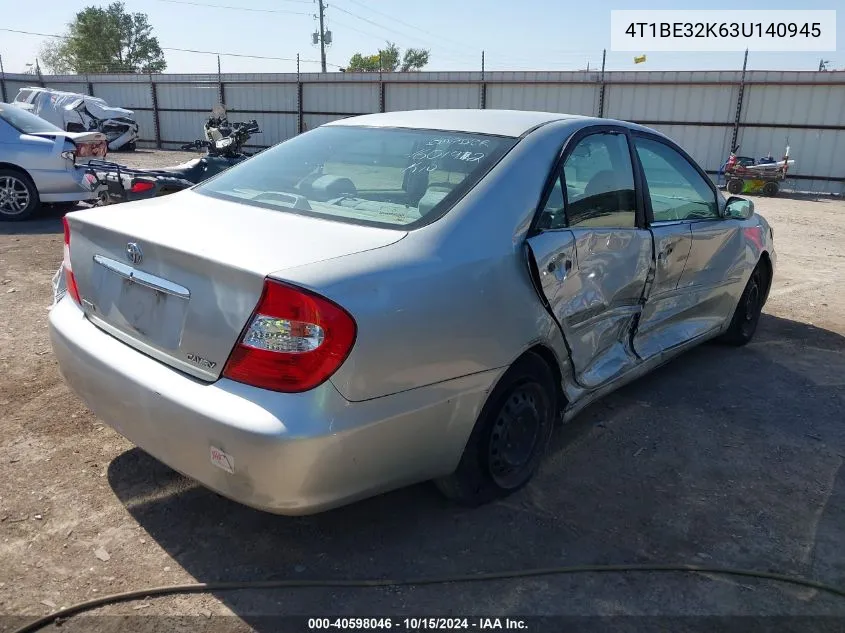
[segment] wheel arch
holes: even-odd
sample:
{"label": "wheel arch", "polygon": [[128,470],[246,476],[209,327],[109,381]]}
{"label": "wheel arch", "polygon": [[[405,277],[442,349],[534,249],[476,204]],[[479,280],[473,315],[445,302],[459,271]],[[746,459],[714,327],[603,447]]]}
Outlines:
{"label": "wheel arch", "polygon": [[6,162],[0,161],[0,169],[7,169],[16,171],[28,177],[31,181],[35,182],[34,181],[31,175],[27,170],[20,166],[15,164]]}
{"label": "wheel arch", "polygon": [[541,343],[537,343],[527,349],[515,359],[511,364],[511,367],[527,356],[532,355],[537,357],[547,365],[552,373],[555,385],[555,399],[556,415],[559,416],[565,409],[568,402],[562,384],[563,376],[560,361],[554,351],[549,347]]}

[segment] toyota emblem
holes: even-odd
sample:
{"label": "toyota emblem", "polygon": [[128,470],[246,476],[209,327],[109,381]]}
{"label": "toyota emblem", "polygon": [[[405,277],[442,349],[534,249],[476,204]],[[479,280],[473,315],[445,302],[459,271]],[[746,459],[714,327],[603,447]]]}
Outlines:
{"label": "toyota emblem", "polygon": [[141,249],[138,244],[133,242],[129,242],[126,247],[126,254],[127,258],[132,264],[137,266],[142,262],[143,258],[143,254]]}

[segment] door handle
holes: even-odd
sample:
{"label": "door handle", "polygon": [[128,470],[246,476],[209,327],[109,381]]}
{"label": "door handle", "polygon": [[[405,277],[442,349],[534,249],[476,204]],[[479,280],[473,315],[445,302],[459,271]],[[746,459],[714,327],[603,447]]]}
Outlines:
{"label": "door handle", "polygon": [[667,259],[674,249],[672,245],[668,246],[662,251],[658,254],[658,259],[663,260]]}

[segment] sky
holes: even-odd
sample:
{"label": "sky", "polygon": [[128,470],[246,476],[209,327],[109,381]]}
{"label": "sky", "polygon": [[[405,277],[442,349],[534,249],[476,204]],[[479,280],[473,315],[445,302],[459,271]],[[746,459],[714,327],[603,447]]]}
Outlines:
{"label": "sky", "polygon": [[[705,53],[648,53],[646,63],[634,64],[635,53],[610,51],[610,10],[615,9],[836,9],[839,1],[749,0],[743,3],[717,2],[704,6],[690,0],[625,2],[621,1],[509,0],[327,0],[326,28],[332,32],[333,42],[326,52],[330,71],[345,65],[354,53],[374,54],[389,39],[401,48],[422,47],[432,51],[426,70],[480,70],[482,49],[487,70],[574,70],[601,67],[602,49],[607,48],[607,70],[729,70],[742,68],[743,52]],[[125,0],[127,11],[147,13],[162,47],[273,57],[285,59],[254,59],[222,55],[222,72],[295,72],[297,53],[304,60],[319,60],[319,48],[311,44],[311,36],[317,29],[315,0],[190,0],[194,5],[166,0]],[[36,10],[22,10],[28,5],[18,0],[0,0],[0,27],[42,33],[63,33],[76,12],[91,4],[105,6],[109,0],[40,0]],[[749,52],[748,69],[817,70],[821,59],[829,60],[832,68],[845,69],[845,9],[837,11],[838,50],[830,53],[799,52]],[[0,31],[0,55],[6,72],[24,72],[37,56],[45,38]],[[208,73],[217,71],[217,55],[166,50],[167,72]],[[319,72],[319,61],[302,61],[302,72]],[[214,8],[214,4],[234,8]]]}

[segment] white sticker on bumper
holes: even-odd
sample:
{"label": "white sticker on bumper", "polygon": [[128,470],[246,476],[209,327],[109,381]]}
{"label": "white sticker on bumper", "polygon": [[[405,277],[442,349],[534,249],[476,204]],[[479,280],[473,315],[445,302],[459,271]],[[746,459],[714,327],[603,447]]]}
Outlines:
{"label": "white sticker on bumper", "polygon": [[210,455],[211,463],[216,466],[231,474],[234,474],[234,458],[225,452],[211,445],[210,450]]}

